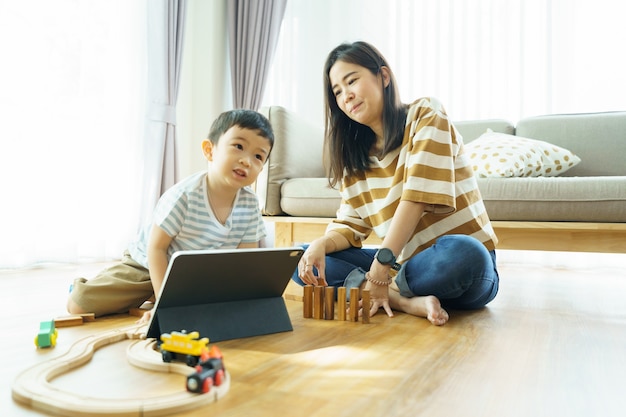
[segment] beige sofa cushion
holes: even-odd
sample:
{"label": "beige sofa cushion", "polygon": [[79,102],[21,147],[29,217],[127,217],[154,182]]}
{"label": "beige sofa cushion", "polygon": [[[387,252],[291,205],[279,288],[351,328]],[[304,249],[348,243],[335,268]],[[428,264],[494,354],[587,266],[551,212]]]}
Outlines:
{"label": "beige sofa cushion", "polygon": [[[491,220],[516,221],[567,221],[590,222],[626,222],[626,177],[608,177],[544,177],[522,178],[478,178],[478,184]],[[338,191],[330,188],[325,178],[300,178],[285,181],[282,187],[281,205],[287,215],[309,217],[334,217],[341,201]]]}
{"label": "beige sofa cushion", "polygon": [[582,160],[579,164],[562,175],[567,176],[626,176],[626,164],[623,159],[626,154],[626,112],[604,112],[600,113],[573,114],[563,115],[550,115],[526,118],[519,121],[516,127],[516,135],[542,140],[570,150],[579,156]]}
{"label": "beige sofa cushion", "polygon": [[516,221],[566,221],[589,222],[626,222],[626,177],[610,176],[599,176],[597,177],[544,177],[522,178],[478,178],[478,184],[491,220]]}
{"label": "beige sofa cushion", "polygon": [[298,178],[288,180],[284,182],[281,188],[281,208],[285,213],[293,216],[316,217],[335,217],[340,204],[341,199],[338,190],[331,188],[326,178]]}
{"label": "beige sofa cushion", "polygon": [[454,125],[461,135],[462,135],[464,143],[466,144],[476,139],[488,131],[497,132],[514,135],[515,133],[515,128],[511,122],[503,119],[486,119],[488,120],[464,121],[454,122]]}

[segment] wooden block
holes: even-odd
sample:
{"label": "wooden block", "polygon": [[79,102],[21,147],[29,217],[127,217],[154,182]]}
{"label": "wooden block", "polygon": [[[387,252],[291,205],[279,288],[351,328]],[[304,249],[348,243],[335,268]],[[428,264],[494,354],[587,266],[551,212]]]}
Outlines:
{"label": "wooden block", "polygon": [[362,289],[362,323],[366,324],[370,322],[370,310],[371,306],[370,297],[370,290],[366,289]]}
{"label": "wooden block", "polygon": [[136,308],[131,308],[127,313],[131,316],[139,317],[143,317],[144,313],[153,309],[154,307],[154,303],[148,301],[143,303],[140,307]]}
{"label": "wooden block", "polygon": [[303,288],[303,318],[312,318],[313,314],[313,285],[305,285]]}
{"label": "wooden block", "polygon": [[81,316],[83,320],[83,322],[91,322],[95,321],[95,314],[93,313],[86,313],[82,314],[79,314],[79,316]]}
{"label": "wooden block", "polygon": [[314,286],[313,305],[313,317],[316,319],[323,319],[324,315],[324,286]]}
{"label": "wooden block", "polygon": [[139,317],[143,317],[144,313],[148,311],[150,311],[150,309],[136,308],[131,308],[128,312],[129,315],[132,316]]}
{"label": "wooden block", "polygon": [[338,287],[337,292],[337,310],[338,320],[343,321],[347,320],[346,319],[346,311],[347,307],[346,296],[346,287]]}
{"label": "wooden block", "polygon": [[354,287],[350,289],[350,297],[349,320],[351,321],[358,321],[359,301],[359,287]]}
{"label": "wooden block", "polygon": [[325,293],[324,298],[325,302],[324,306],[325,306],[324,316],[325,320],[334,320],[334,315],[335,293],[335,288],[332,286],[326,286],[324,291]]}
{"label": "wooden block", "polygon": [[82,325],[83,323],[83,319],[84,318],[79,315],[72,315],[68,316],[64,316],[55,318],[54,321],[55,327],[59,328],[60,327],[68,327]]}

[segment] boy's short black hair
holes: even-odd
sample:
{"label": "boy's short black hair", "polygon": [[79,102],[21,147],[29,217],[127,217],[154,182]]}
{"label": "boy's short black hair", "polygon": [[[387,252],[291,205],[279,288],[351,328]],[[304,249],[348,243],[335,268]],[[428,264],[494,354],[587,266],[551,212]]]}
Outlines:
{"label": "boy's short black hair", "polygon": [[239,126],[240,128],[253,130],[257,132],[262,136],[269,140],[271,148],[274,144],[274,135],[272,127],[268,119],[257,111],[242,109],[236,109],[223,112],[213,122],[208,135],[208,139],[215,144],[219,141],[219,138],[229,130],[232,126]]}

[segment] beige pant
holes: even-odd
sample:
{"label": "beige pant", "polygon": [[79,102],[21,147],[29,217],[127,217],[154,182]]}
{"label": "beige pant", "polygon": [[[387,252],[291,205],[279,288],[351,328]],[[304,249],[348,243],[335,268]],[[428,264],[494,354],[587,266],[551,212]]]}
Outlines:
{"label": "beige pant", "polygon": [[87,312],[93,313],[97,316],[127,312],[132,308],[139,307],[153,295],[153,289],[148,270],[133,260],[127,250],[121,262],[100,272],[95,278],[88,280],[81,278],[75,279],[70,297],[74,302]]}

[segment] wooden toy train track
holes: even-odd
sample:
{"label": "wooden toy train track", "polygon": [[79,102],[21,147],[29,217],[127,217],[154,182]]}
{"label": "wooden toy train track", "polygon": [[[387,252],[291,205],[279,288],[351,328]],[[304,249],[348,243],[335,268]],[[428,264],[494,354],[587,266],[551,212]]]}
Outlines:
{"label": "wooden toy train track", "polygon": [[163,416],[196,408],[216,401],[227,393],[230,385],[230,377],[227,372],[223,383],[217,387],[213,387],[207,394],[196,394],[185,391],[183,383],[180,392],[148,398],[111,400],[72,393],[61,389],[51,383],[56,377],[69,372],[89,362],[98,348],[129,339],[135,339],[127,348],[127,359],[133,365],[147,370],[175,373],[186,375],[192,373],[193,369],[181,363],[166,363],[162,361],[161,355],[155,348],[156,340],[141,339],[140,326],[132,326],[127,328],[109,331],[104,333],[83,338],[74,343],[65,354],[27,369],[17,376],[12,387],[12,396],[15,401],[47,413],[71,417],[104,416]]}

